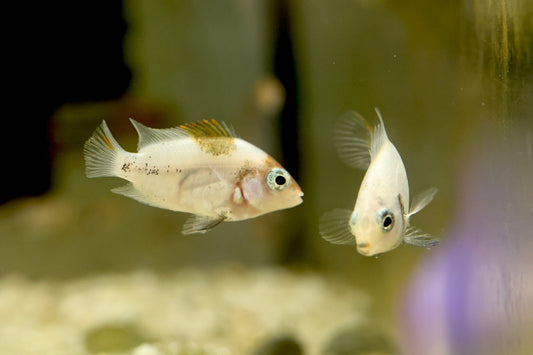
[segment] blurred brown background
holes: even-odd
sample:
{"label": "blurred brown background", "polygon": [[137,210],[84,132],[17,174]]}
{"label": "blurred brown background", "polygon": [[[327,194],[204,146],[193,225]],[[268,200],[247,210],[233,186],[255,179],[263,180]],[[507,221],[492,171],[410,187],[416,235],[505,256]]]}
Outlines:
{"label": "blurred brown background", "polygon": [[[380,107],[390,138],[404,158],[412,196],[432,186],[440,188],[436,199],[412,220],[415,225],[432,234],[442,237],[453,222],[458,197],[456,191],[467,151],[479,131],[493,130],[504,139],[515,127],[531,126],[533,111],[533,6],[527,0],[497,1],[350,0],[262,1],[226,0],[200,1],[165,1],[133,0],[62,3],[15,11],[26,35],[10,39],[7,53],[12,65],[8,72],[8,111],[3,118],[4,186],[0,194],[0,274],[20,274],[36,280],[71,279],[108,272],[146,270],[164,274],[187,266],[214,269],[230,263],[249,267],[282,266],[297,270],[309,270],[340,279],[368,294],[372,301],[370,315],[390,326],[402,288],[422,257],[430,258],[432,252],[405,245],[378,258],[365,258],[349,247],[330,245],[318,235],[318,220],[321,214],[333,208],[352,208],[364,172],[349,169],[337,158],[331,142],[331,124],[346,110],[353,109],[374,121],[374,107]],[[82,145],[103,118],[124,148],[135,151],[136,137],[128,116],[152,127],[163,128],[210,117],[232,124],[240,136],[267,151],[282,163],[300,183],[305,194],[303,205],[243,222],[223,224],[205,235],[183,237],[179,232],[187,215],[153,208],[108,192],[122,183],[117,179],[87,179],[84,175]]]}

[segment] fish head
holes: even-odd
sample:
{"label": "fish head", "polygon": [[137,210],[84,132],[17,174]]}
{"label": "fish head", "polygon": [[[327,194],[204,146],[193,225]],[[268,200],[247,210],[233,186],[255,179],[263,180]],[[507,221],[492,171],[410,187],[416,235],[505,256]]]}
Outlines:
{"label": "fish head", "polygon": [[354,210],[350,219],[350,227],[352,232],[355,236],[357,249],[360,254],[367,256],[371,256],[383,253],[392,250],[401,244],[404,229],[403,216],[400,210],[393,206],[389,207],[381,207],[369,210]]}
{"label": "fish head", "polygon": [[303,193],[299,185],[285,169],[271,157],[267,157],[264,162],[252,169],[252,172],[243,177],[240,181],[243,196],[246,203],[255,209],[258,215],[289,208],[296,206],[302,203],[302,199]]}

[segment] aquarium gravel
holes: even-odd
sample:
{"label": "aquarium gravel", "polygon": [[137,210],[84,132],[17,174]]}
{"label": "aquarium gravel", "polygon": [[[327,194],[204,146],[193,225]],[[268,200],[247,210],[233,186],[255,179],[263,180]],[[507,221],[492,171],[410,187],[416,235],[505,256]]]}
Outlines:
{"label": "aquarium gravel", "polygon": [[6,275],[0,278],[0,354],[69,354],[74,355],[97,354],[168,355],[181,354],[249,354],[269,339],[288,336],[300,343],[306,354],[317,354],[339,329],[363,321],[369,302],[367,297],[353,288],[340,282],[326,279],[321,275],[308,272],[294,272],[279,268],[246,269],[233,266],[212,270],[187,269],[164,275],[146,271],[104,274],[67,280],[34,280],[18,275]]}

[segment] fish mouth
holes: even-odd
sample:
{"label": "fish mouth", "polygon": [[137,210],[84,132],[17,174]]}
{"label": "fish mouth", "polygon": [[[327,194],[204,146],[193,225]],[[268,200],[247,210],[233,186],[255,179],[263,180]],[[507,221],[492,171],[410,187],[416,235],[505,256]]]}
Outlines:
{"label": "fish mouth", "polygon": [[368,249],[370,247],[370,243],[361,243],[357,244],[357,249],[359,253],[366,256],[367,255],[370,253]]}
{"label": "fish mouth", "polygon": [[302,198],[304,195],[303,191],[300,190],[298,195],[296,195],[296,199],[294,200],[297,200],[296,204],[298,205],[302,203],[303,202],[303,198]]}

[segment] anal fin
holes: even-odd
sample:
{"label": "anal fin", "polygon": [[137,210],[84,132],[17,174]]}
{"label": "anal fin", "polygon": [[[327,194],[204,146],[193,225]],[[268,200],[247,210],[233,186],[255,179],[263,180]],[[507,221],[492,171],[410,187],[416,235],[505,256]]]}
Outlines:
{"label": "anal fin", "polygon": [[111,189],[111,192],[125,196],[133,199],[145,204],[152,206],[154,206],[153,202],[147,198],[147,197],[134,187],[132,183],[126,183],[128,184],[115,188]]}

